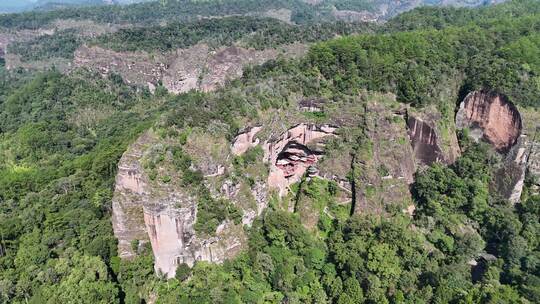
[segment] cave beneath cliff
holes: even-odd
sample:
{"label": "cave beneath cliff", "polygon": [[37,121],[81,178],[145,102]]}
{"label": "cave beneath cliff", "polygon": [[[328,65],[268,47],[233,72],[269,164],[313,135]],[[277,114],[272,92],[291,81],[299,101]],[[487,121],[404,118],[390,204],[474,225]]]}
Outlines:
{"label": "cave beneath cliff", "polygon": [[268,180],[268,184],[270,188],[279,189],[280,197],[286,194],[290,185],[301,180],[301,178],[309,167],[315,164],[324,155],[324,138],[331,136],[336,136],[335,132],[337,127],[326,125],[321,126],[306,124],[299,124],[289,129],[277,137],[270,140],[265,143],[265,151],[266,159],[270,164]]}
{"label": "cave beneath cliff", "polygon": [[289,142],[279,154],[278,154],[275,166],[282,171],[285,178],[289,178],[300,173],[303,174],[308,167],[316,163],[318,158],[323,155],[322,151],[313,150],[302,144],[295,142]]}

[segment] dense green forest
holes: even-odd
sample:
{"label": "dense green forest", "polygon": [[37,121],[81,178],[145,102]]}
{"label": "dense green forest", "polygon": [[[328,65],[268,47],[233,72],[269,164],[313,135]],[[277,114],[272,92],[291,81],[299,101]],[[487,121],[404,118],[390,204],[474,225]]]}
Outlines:
{"label": "dense green forest", "polygon": [[[439,93],[448,82],[457,82],[464,92],[477,88],[488,88],[505,92],[517,105],[540,107],[540,4],[536,1],[519,0],[481,10],[442,8],[418,9],[396,18],[373,33],[340,38],[314,45],[304,59],[272,61],[246,70],[243,77],[214,93],[191,92],[174,96],[159,86],[155,93],[127,84],[115,73],[105,78],[81,69],[65,75],[53,70],[33,74],[25,71],[7,71],[0,65],[0,274],[0,303],[144,303],[153,296],[161,303],[540,303],[540,195],[526,195],[515,206],[495,195],[489,189],[497,157],[486,144],[471,143],[464,137],[460,138],[464,153],[451,167],[437,164],[417,173],[412,189],[416,210],[413,218],[396,209],[383,216],[359,214],[341,219],[320,218],[316,233],[304,229],[298,214],[285,212],[272,204],[248,231],[249,247],[240,256],[221,265],[199,262],[191,269],[181,264],[174,279],[168,280],[154,275],[152,251],[148,248],[132,261],[120,260],[110,220],[112,196],[117,163],[127,146],[143,131],[154,125],[155,129],[202,127],[219,120],[232,136],[239,130],[238,117],[256,116],[259,109],[284,108],[290,96],[323,96],[331,100],[362,102],[357,93],[365,90],[396,93],[398,100],[418,108],[431,104],[446,109]],[[113,48],[132,50],[163,50],[192,44],[206,36],[224,43],[260,29],[248,42],[258,45],[286,43],[295,39],[309,41],[318,35],[348,34],[356,28],[347,24],[328,29],[310,25],[288,28],[271,20],[227,19],[125,30],[97,40]],[[188,19],[197,14],[230,14],[283,4],[278,1],[240,1],[216,4],[208,1],[168,4],[184,8],[185,15],[157,4],[138,4],[122,10],[75,9],[52,12],[0,16],[0,25],[16,28],[34,28],[57,18],[89,18],[109,22],[148,22],[165,18]],[[209,198],[202,215],[209,222],[226,217],[239,220],[235,211]],[[298,191],[319,194],[312,199],[336,199],[332,187],[314,179]],[[311,18],[304,3],[290,1],[299,18]],[[21,47],[34,59],[49,56],[40,48]],[[475,252],[485,252],[473,272],[468,264]],[[180,152],[174,152],[179,167],[189,167],[189,160]],[[290,31],[291,36],[272,40],[275,31]],[[187,183],[200,186],[200,176],[191,176]],[[198,226],[197,230],[209,231],[216,227]],[[57,46],[71,45],[60,40]],[[527,180],[526,193],[532,184]],[[256,153],[248,157],[263,157]]]}
{"label": "dense green forest", "polygon": [[157,24],[161,21],[196,21],[202,16],[224,16],[263,13],[268,10],[285,8],[293,11],[292,19],[296,22],[302,23],[311,20],[317,16],[316,8],[300,0],[264,0],[260,1],[248,0],[216,1],[196,1],[182,0],[180,1],[156,1],[125,6],[104,6],[80,8],[73,8],[43,12],[30,12],[0,16],[0,26],[10,28],[23,28],[34,29],[44,26],[57,19],[88,19],[100,22],[109,23]]}
{"label": "dense green forest", "polygon": [[156,50],[165,51],[189,47],[203,41],[215,47],[231,44],[240,40],[247,46],[260,49],[298,42],[313,42],[331,39],[338,35],[348,35],[360,32],[366,32],[375,27],[364,23],[346,23],[342,22],[330,23],[318,23],[297,26],[284,23],[275,19],[264,19],[249,17],[228,17],[216,19],[206,19],[190,23],[173,23],[166,26],[145,27],[130,29],[124,29],[112,34],[98,37],[96,43],[105,47],[118,51],[152,51]]}
{"label": "dense green forest", "polygon": [[198,43],[205,43],[214,48],[236,44],[260,50],[295,43],[312,43],[350,34],[373,32],[377,25],[365,23],[325,22],[300,25],[293,25],[270,18],[240,17],[224,17],[226,18],[207,19],[191,22],[174,22],[164,26],[157,26],[126,28],[110,34],[104,34],[94,38],[81,36],[75,29],[62,30],[25,41],[15,42],[9,45],[7,52],[18,55],[23,62],[58,58],[73,59],[75,50],[84,43],[91,45],[97,45],[117,51],[159,51],[163,52],[190,47]]}
{"label": "dense green forest", "polygon": [[[537,106],[540,95],[540,73],[537,55],[540,49],[538,34],[540,30],[540,21],[536,13],[540,8],[540,3],[536,2],[525,5],[519,0],[516,8],[511,5],[502,5],[476,12],[475,22],[464,22],[459,18],[449,18],[458,25],[466,23],[458,27],[448,23],[441,31],[424,27],[425,22],[418,16],[409,19],[408,15],[417,15],[416,10],[388,24],[389,34],[352,36],[320,44],[312,48],[306,60],[306,68],[321,73],[324,77],[324,82],[320,85],[341,92],[349,92],[364,88],[376,91],[388,91],[396,93],[399,100],[417,105],[436,103],[439,98],[437,94],[454,74],[464,78],[464,86],[469,89],[490,88],[504,92],[517,104]],[[462,10],[453,9],[420,9],[428,16],[427,20],[438,17],[442,20],[447,20],[446,16]],[[415,31],[395,32],[396,28],[420,28]]]}
{"label": "dense green forest", "polygon": [[66,30],[57,32],[51,35],[40,36],[32,40],[25,42],[16,42],[9,45],[8,52],[19,55],[22,61],[43,60],[54,58],[63,58],[72,59],[75,51],[79,47],[82,42],[81,38],[79,38],[74,30]]}

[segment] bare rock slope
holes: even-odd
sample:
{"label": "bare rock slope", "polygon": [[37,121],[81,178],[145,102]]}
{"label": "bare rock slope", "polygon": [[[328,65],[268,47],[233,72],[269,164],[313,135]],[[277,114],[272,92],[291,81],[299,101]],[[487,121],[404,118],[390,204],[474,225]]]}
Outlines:
{"label": "bare rock slope", "polygon": [[536,127],[524,128],[525,123],[531,123],[523,121],[522,114],[515,105],[511,103],[505,95],[487,90],[470,92],[460,104],[456,117],[456,126],[461,129],[465,128],[469,130],[469,136],[476,141],[483,140],[492,145],[494,149],[502,155],[503,163],[495,174],[492,186],[493,190],[513,203],[519,202],[521,195],[527,170],[532,174],[538,176],[537,165],[539,161],[538,154],[538,145],[536,137]]}
{"label": "bare rock slope", "polygon": [[456,124],[458,128],[470,128],[470,134],[475,140],[484,139],[495,147],[499,152],[507,152],[516,142],[521,133],[522,126],[521,117],[517,109],[504,95],[488,91],[476,91],[468,94],[461,104],[456,116]]}
{"label": "bare rock slope", "polygon": [[305,45],[297,44],[289,45],[276,49],[255,50],[236,46],[224,47],[214,50],[210,49],[207,44],[198,44],[186,49],[179,49],[171,52],[150,54],[146,52],[118,52],[96,46],[81,46],[75,53],[72,67],[85,67],[101,72],[104,76],[112,72],[119,74],[129,83],[148,87],[152,92],[158,84],[162,83],[170,92],[178,94],[192,90],[211,91],[231,80],[242,76],[243,68],[249,65],[257,65],[276,58],[281,55],[291,57],[303,55],[308,50]]}
{"label": "bare rock slope", "polygon": [[150,241],[155,259],[155,268],[158,273],[162,273],[168,277],[173,277],[178,263],[185,263],[192,266],[195,261],[202,260],[213,262],[221,262],[226,258],[234,256],[241,248],[245,242],[242,228],[230,222],[222,223],[213,237],[200,237],[195,233],[194,226],[197,215],[197,200],[191,194],[175,184],[156,181],[149,177],[147,166],[147,159],[155,156],[156,150],[161,151],[162,144],[151,129],[142,135],[124,154],[120,160],[113,203],[113,226],[115,234],[119,240],[119,255],[123,258],[133,257],[136,253],[132,244]]}

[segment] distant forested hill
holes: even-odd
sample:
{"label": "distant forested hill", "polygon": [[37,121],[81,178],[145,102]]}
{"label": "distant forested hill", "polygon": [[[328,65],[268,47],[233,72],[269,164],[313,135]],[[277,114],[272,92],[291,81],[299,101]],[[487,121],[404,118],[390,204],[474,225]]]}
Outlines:
{"label": "distant forested hill", "polygon": [[[540,1],[518,0],[483,8],[417,8],[380,25],[350,33],[356,25],[324,22],[334,9],[291,0],[266,1],[234,0],[155,3],[28,13],[0,16],[0,24],[6,32],[46,26],[59,18],[142,25],[97,35],[92,43],[117,50],[154,53],[192,45],[204,39],[224,44],[241,37],[253,47],[301,40],[315,43],[303,58],[287,59],[280,57],[258,66],[247,67],[241,77],[212,92],[169,93],[160,82],[153,90],[130,83],[112,71],[72,70],[64,75],[52,67],[41,71],[0,68],[0,303],[27,304],[257,303],[329,303],[348,304],[449,303],[453,304],[540,303],[540,194],[538,178],[527,172],[523,180],[523,194],[515,205],[499,195],[492,182],[503,158],[486,144],[470,141],[465,130],[456,134],[453,128],[456,105],[465,94],[479,89],[503,93],[536,127],[540,104]],[[174,278],[168,279],[154,268],[154,256],[148,244],[135,240],[127,245],[135,254],[129,259],[121,259],[111,220],[118,164],[122,157],[140,157],[140,166],[124,170],[148,172],[149,184],[173,191],[185,190],[196,205],[187,213],[195,218],[196,233],[212,235],[229,224],[241,230],[243,246],[237,256],[218,264],[198,260],[191,268],[179,260]],[[231,141],[251,123],[264,123],[269,131],[289,136],[283,122],[293,125],[300,121],[329,128],[340,123],[337,135],[323,145],[293,147],[290,151],[325,148],[329,165],[344,173],[341,182],[364,187],[365,192],[353,192],[334,180],[304,175],[285,198],[272,191],[264,199],[267,206],[250,227],[241,225],[241,209],[226,198],[215,198],[223,192],[235,192],[248,208],[256,204],[255,189],[264,188],[257,177],[267,177],[269,166],[256,137],[248,141],[249,149],[242,155],[230,155]],[[393,137],[396,125],[406,128],[409,113],[433,112],[441,132],[427,139],[448,138],[451,130],[459,141],[460,156],[451,165],[437,161],[418,170],[405,190],[413,207],[389,203],[385,198],[356,211],[352,206],[357,194],[368,200],[389,189],[384,183],[405,178],[390,174],[390,165],[379,159],[396,147],[411,150],[406,131],[402,137]],[[72,31],[32,37],[11,47],[31,60],[70,55],[80,42]],[[249,16],[228,16],[289,8],[297,25]],[[124,154],[142,134],[151,134],[154,140],[143,153]],[[202,173],[212,158],[228,163],[222,176]],[[343,2],[340,10],[370,8],[363,2]],[[380,182],[382,187],[361,180],[366,175]],[[129,190],[127,196],[146,195],[152,192]],[[172,222],[173,233],[180,233],[176,222]],[[227,16],[200,20],[199,16]]]}
{"label": "distant forested hill", "polygon": [[[286,9],[291,11],[291,20],[297,23],[303,23],[315,20],[333,20],[338,19],[359,21],[387,19],[405,11],[424,5],[437,5],[476,6],[496,3],[498,0],[490,1],[479,0],[465,1],[457,0],[438,2],[429,1],[421,2],[411,0],[401,1],[378,0],[372,1],[325,0],[321,1],[286,0],[238,0],[216,1],[169,0],[165,1],[154,1],[125,7],[109,6],[86,8],[68,8],[51,12],[29,13],[0,17],[0,26],[24,28],[34,28],[42,26],[58,18],[63,19],[72,18],[79,19],[86,18],[101,22],[122,23],[137,23],[141,24],[156,23],[163,21],[179,21],[194,20],[200,17],[254,14],[259,14],[274,10]],[[47,3],[60,4],[75,4],[124,3],[144,2],[125,0],[116,1],[100,0],[60,0],[54,1],[44,0],[38,1],[26,0],[28,4],[20,3],[6,3],[5,7],[17,7],[21,9],[43,6]]]}
{"label": "distant forested hill", "polygon": [[49,10],[58,9],[76,6],[91,6],[111,4],[128,4],[140,2],[150,1],[152,0],[3,0],[0,4],[0,13],[11,13],[34,10]]}

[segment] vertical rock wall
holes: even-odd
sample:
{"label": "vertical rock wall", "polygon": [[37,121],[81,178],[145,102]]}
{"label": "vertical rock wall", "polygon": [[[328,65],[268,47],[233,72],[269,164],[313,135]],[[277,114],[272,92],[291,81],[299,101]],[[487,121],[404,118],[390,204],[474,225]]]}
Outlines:
{"label": "vertical rock wall", "polygon": [[119,257],[124,258],[132,258],[138,253],[133,250],[131,243],[135,240],[145,242],[150,241],[155,259],[155,271],[169,278],[174,277],[176,268],[179,263],[185,263],[192,266],[195,261],[201,260],[219,263],[234,256],[239,252],[246,241],[244,232],[241,226],[226,222],[221,223],[216,232],[216,236],[206,237],[198,236],[195,232],[194,227],[197,211],[197,200],[181,187],[173,185],[150,180],[143,165],[144,156],[155,146],[161,144],[160,139],[151,131],[147,131],[132,144],[122,157],[118,165],[119,169],[116,179],[116,185],[113,200],[113,212],[112,219],[115,236],[119,239]]}
{"label": "vertical rock wall", "polygon": [[461,104],[456,116],[456,125],[459,129],[468,128],[472,137],[476,140],[484,139],[495,147],[496,150],[502,153],[507,153],[516,142],[521,133],[522,126],[521,117],[516,107],[504,95],[488,91],[474,91],[467,95]]}
{"label": "vertical rock wall", "polygon": [[439,142],[438,137],[433,126],[419,118],[413,116],[409,116],[407,121],[408,133],[412,145],[415,158],[421,163],[427,165],[436,162],[445,162],[446,160],[439,146]]}
{"label": "vertical rock wall", "polygon": [[140,165],[139,160],[147,146],[152,144],[154,140],[150,133],[146,132],[133,143],[123,155],[118,165],[118,172],[116,177],[115,190],[112,202],[112,221],[114,233],[118,240],[118,253],[121,258],[133,258],[136,254],[131,245],[133,241],[142,241],[141,244],[148,240],[147,232],[145,228],[143,211],[142,206],[146,200],[146,195],[149,191],[148,186],[148,182]]}
{"label": "vertical rock wall", "polygon": [[522,134],[522,128],[523,124],[521,115],[517,108],[502,94],[484,90],[469,93],[461,103],[456,116],[456,124],[458,128],[468,128],[470,137],[477,141],[483,139],[492,145],[496,151],[503,155],[503,165],[495,172],[492,184],[492,190],[496,192],[513,203],[519,202],[523,188],[527,169],[535,167],[535,159],[529,157],[537,144],[528,134]]}
{"label": "vertical rock wall", "polygon": [[407,112],[407,125],[409,138],[412,146],[417,165],[430,165],[435,162],[450,164],[454,162],[461,153],[456,133],[453,124],[441,123],[445,119],[439,110],[433,108],[425,109],[421,112],[411,113],[410,108]]}
{"label": "vertical rock wall", "polygon": [[[414,209],[409,190],[418,164],[428,165],[434,162],[452,163],[458,153],[453,140],[442,140],[439,116],[424,112],[409,114],[405,106],[386,99],[380,102],[368,101],[362,108],[338,109],[345,112],[320,124],[302,122],[305,117],[301,115],[293,119],[274,122],[272,126],[261,125],[246,128],[230,143],[220,136],[214,137],[203,130],[191,132],[182,149],[193,157],[192,167],[202,172],[205,184],[215,198],[226,198],[242,211],[242,225],[249,225],[268,205],[270,190],[275,189],[281,197],[285,197],[291,185],[300,181],[309,170],[314,176],[335,180],[346,195],[339,198],[339,204],[348,204],[352,201],[352,211],[356,213],[383,213],[389,204],[397,205],[412,213]],[[156,271],[168,277],[174,276],[177,265],[184,262],[190,265],[199,260],[219,263],[238,254],[246,244],[246,237],[242,227],[227,221],[222,222],[212,236],[196,235],[194,228],[197,218],[197,195],[173,180],[180,180],[182,175],[160,167],[170,178],[170,182],[162,182],[159,178],[149,179],[143,163],[153,148],[172,144],[148,131],[129,148],[120,160],[113,203],[113,227],[119,242],[119,253],[122,258],[131,258],[137,253],[132,248],[132,240],[150,241],[155,258]],[[506,197],[513,201],[519,201],[526,167],[531,163],[531,157],[540,153],[526,136],[519,137],[521,130],[521,119],[513,106],[502,96],[489,93],[471,93],[462,104],[456,120],[459,126],[473,129],[473,136],[480,134],[498,150],[507,150],[505,166],[498,175],[501,181],[511,181],[498,189],[503,189]],[[241,174],[250,178],[250,183],[240,180],[232,160],[258,145],[263,148],[264,156],[249,168],[243,167]],[[501,131],[498,123],[514,129]],[[166,158],[168,153],[165,148],[160,156]],[[529,168],[539,171],[540,165],[535,166]],[[321,172],[316,167],[326,164]],[[327,147],[325,143],[331,139],[333,143]],[[329,102],[323,111],[333,106]]]}

